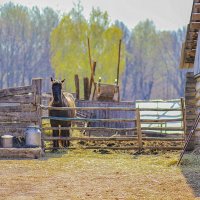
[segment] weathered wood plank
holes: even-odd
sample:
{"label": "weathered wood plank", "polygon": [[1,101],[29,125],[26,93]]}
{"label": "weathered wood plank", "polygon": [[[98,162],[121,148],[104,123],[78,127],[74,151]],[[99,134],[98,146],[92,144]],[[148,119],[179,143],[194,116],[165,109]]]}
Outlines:
{"label": "weathered wood plank", "polygon": [[[133,146],[119,147],[110,147],[106,146],[108,147],[98,146],[85,146],[80,148],[85,149],[103,149],[118,150],[137,150],[138,148],[137,146]],[[163,146],[144,146],[143,149],[158,150],[182,150],[183,148],[184,147],[178,146],[165,147]],[[45,148],[45,150],[51,150],[55,148],[52,147],[47,147],[49,148]],[[70,147],[67,149],[77,149],[74,147]]]}
{"label": "weathered wood plank", "polygon": [[0,99],[1,97],[12,96],[26,94],[34,92],[33,91],[33,90],[32,86],[25,86],[21,87],[9,88],[0,90]]}
{"label": "weathered wood plank", "polygon": [[28,122],[1,122],[0,124],[0,128],[5,127],[13,127],[18,128],[16,127],[20,128],[24,128],[28,126],[34,125],[34,123]]}
{"label": "weathered wood plank", "polygon": [[[45,110],[105,110],[120,111],[120,110],[123,111],[136,111],[136,108],[120,107],[74,107],[76,108],[68,107],[57,107],[43,106],[42,104],[41,108]],[[170,109],[166,108],[141,108],[140,111],[181,111],[181,109],[179,108],[168,108]]]}
{"label": "weathered wood plank", "polygon": [[193,6],[193,8],[198,9],[200,9],[200,3],[196,2],[195,2]]}
{"label": "weathered wood plank", "polygon": [[[137,137],[45,137],[41,139],[45,141],[61,140],[76,141],[74,140],[91,141],[137,141]],[[146,141],[172,141],[176,142],[183,141],[183,138],[171,138],[155,137],[143,137],[143,140]]]}
{"label": "weathered wood plank", "polygon": [[187,82],[186,88],[196,88],[196,83],[195,82],[193,83],[194,82],[190,83],[192,82]]}
{"label": "weathered wood plank", "polygon": [[76,92],[76,99],[79,100],[80,98],[80,90],[79,77],[77,73],[74,77],[75,84]]}
{"label": "weathered wood plank", "polygon": [[38,117],[36,112],[9,112],[11,113],[0,112],[0,122],[15,122],[13,121],[22,122],[36,122],[38,121]]}
{"label": "weathered wood plank", "polygon": [[158,120],[154,119],[155,120],[147,119],[141,119],[141,123],[151,123],[160,122],[158,123],[163,122],[176,122],[184,120],[181,118],[177,118],[175,119],[156,119]]}
{"label": "weathered wood plank", "polygon": [[187,72],[186,74],[186,78],[192,78],[190,77],[194,78],[194,72]]}
{"label": "weathered wood plank", "polygon": [[76,108],[68,107],[57,107],[43,106],[42,104],[41,108],[45,110],[88,110],[86,111],[91,110],[106,110],[121,111],[119,110],[126,111],[133,111],[137,110],[135,108],[121,107],[74,107]]}
{"label": "weathered wood plank", "polygon": [[137,129],[135,128],[116,128],[100,127],[46,127],[41,129],[44,131],[49,130],[83,130],[98,131],[96,130],[101,131],[118,131],[116,132],[125,131],[123,132],[128,131],[133,131]]}
{"label": "weathered wood plank", "polygon": [[0,98],[0,103],[25,103],[27,104],[36,102],[35,101],[34,96],[33,94],[27,95],[29,94],[24,94],[26,95],[12,96],[13,97],[8,96]]}
{"label": "weathered wood plank", "polygon": [[194,57],[196,53],[196,49],[185,49],[186,56],[189,56]]}
{"label": "weathered wood plank", "polygon": [[194,29],[197,30],[195,29],[199,30],[200,28],[200,22],[191,22],[190,24],[190,28],[193,29]]}
{"label": "weathered wood plank", "polygon": [[194,43],[189,42],[191,43],[187,42],[185,48],[188,49],[196,49],[197,45],[198,44]]}
{"label": "weathered wood plank", "polygon": [[200,20],[200,13],[192,13],[191,20],[193,21]]}
{"label": "weathered wood plank", "polygon": [[[71,118],[59,117],[55,117],[43,116],[40,118],[45,119],[49,119],[61,121],[81,121],[85,122],[83,121],[90,122],[132,122],[136,120],[134,119],[123,119],[119,118],[109,119],[99,119],[83,118]],[[175,119],[174,121],[176,121]]]}
{"label": "weathered wood plank", "polygon": [[176,127],[142,127],[141,130],[155,130],[156,132],[156,130],[171,131],[182,131],[185,129],[181,127],[180,128]]}
{"label": "weathered wood plank", "polygon": [[140,152],[143,146],[142,139],[142,134],[141,123],[140,116],[140,112],[139,108],[137,108],[136,113],[136,120],[137,134],[138,144],[139,148],[139,152]]}
{"label": "weathered wood plank", "polygon": [[198,31],[191,31],[191,29],[188,33],[187,38],[187,40],[197,40],[198,36]]}
{"label": "weathered wood plank", "polygon": [[36,106],[35,106],[32,104],[20,104],[22,105],[14,106],[0,106],[0,112],[32,112],[36,111]]}
{"label": "weathered wood plank", "polygon": [[3,158],[27,158],[36,159],[42,157],[44,153],[41,148],[0,148],[0,157]]}
{"label": "weathered wood plank", "polygon": [[2,129],[0,131],[0,136],[2,136],[6,134],[7,134],[17,137],[25,137],[25,127],[23,130],[22,128],[16,129],[8,129],[10,128],[3,130],[5,129]]}
{"label": "weathered wood plank", "polygon": [[186,116],[187,121],[188,120],[192,120],[195,119],[197,115],[195,114],[190,114]]}

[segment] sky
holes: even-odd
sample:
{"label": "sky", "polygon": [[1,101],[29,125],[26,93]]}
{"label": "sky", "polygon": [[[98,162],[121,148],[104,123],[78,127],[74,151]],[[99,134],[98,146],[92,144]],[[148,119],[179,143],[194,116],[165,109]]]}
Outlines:
{"label": "sky", "polygon": [[[108,11],[111,21],[119,20],[124,22],[128,27],[130,29],[134,28],[134,27],[139,21],[143,21],[147,18],[153,20],[158,30],[176,30],[185,26],[189,23],[191,12],[193,0],[81,0],[81,4],[83,5],[84,9],[84,14],[87,19],[91,11],[92,7],[99,7],[103,11]],[[24,5],[30,7],[34,6],[38,6],[39,8],[50,7],[62,13],[66,13],[70,11],[73,7],[73,3],[77,3],[77,0],[11,0],[11,2]],[[9,0],[0,0],[0,5],[2,5],[9,2]]]}

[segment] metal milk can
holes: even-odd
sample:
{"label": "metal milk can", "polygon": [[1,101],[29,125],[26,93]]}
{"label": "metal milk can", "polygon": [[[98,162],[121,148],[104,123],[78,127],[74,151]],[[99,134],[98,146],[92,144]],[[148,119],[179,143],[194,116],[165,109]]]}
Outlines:
{"label": "metal milk can", "polygon": [[39,126],[29,126],[26,128],[25,135],[26,141],[26,145],[29,146],[36,147],[41,146],[41,132],[39,128]]}

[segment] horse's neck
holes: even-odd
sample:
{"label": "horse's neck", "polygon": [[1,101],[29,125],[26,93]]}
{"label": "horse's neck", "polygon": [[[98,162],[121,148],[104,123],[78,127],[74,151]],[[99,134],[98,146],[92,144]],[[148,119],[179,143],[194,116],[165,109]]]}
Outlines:
{"label": "horse's neck", "polygon": [[65,107],[67,102],[65,97],[62,91],[61,94],[61,102],[58,104],[54,103],[54,99],[53,99],[51,104],[56,107]]}

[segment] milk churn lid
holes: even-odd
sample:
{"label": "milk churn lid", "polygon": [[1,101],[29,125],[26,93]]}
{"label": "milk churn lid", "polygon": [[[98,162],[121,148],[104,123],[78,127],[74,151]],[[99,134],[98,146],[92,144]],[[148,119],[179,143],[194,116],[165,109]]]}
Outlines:
{"label": "milk churn lid", "polygon": [[34,128],[39,129],[40,128],[39,125],[29,125],[31,126],[27,126],[27,128]]}
{"label": "milk churn lid", "polygon": [[4,135],[0,137],[3,137],[1,138],[8,139],[13,138],[13,136],[11,135]]}

